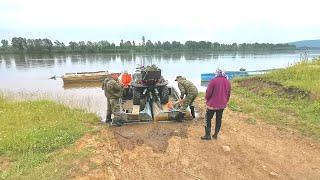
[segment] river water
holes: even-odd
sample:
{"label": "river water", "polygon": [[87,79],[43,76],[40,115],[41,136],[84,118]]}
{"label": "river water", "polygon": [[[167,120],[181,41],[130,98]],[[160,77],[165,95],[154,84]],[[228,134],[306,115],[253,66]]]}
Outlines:
{"label": "river water", "polygon": [[[176,86],[174,79],[177,75],[181,75],[192,81],[199,87],[200,91],[205,91],[205,87],[201,87],[201,81],[200,77],[201,73],[209,73],[213,72],[218,68],[229,71],[244,68],[248,71],[255,70],[261,70],[287,67],[299,61],[305,56],[304,52],[299,51],[278,53],[252,53],[248,54],[238,53],[191,53],[183,54],[179,53],[161,54],[100,54],[78,55],[0,55],[0,89],[3,94],[13,96],[18,99],[21,98],[39,99],[46,98],[52,99],[70,106],[85,109],[88,111],[98,113],[102,118],[105,114],[106,102],[101,88],[82,88],[64,89],[62,79],[52,80],[49,77],[62,75],[71,72],[96,71],[107,70],[110,72],[120,72],[126,70],[130,72],[134,72],[135,68],[140,64],[148,65],[155,64],[161,68],[163,76],[174,86]],[[311,51],[307,53],[309,60],[320,55],[320,51]]]}

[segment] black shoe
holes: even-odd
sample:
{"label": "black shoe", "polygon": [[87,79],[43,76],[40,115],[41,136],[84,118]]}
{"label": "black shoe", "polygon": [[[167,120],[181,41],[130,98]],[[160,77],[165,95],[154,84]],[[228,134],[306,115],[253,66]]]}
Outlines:
{"label": "black shoe", "polygon": [[190,106],[191,114],[194,119],[195,117],[195,110],[194,106]]}
{"label": "black shoe", "polygon": [[219,135],[214,134],[213,136],[212,134],[212,138],[215,140],[217,140],[218,136]]}
{"label": "black shoe", "polygon": [[121,122],[117,121],[112,123],[114,124],[114,125],[118,127],[122,126],[124,124]]}
{"label": "black shoe", "polygon": [[109,114],[107,113],[106,119],[106,123],[111,122],[112,121],[111,114]]}
{"label": "black shoe", "polygon": [[108,123],[112,121],[112,119],[106,119],[106,121],[104,122]]}
{"label": "black shoe", "polygon": [[211,134],[210,136],[211,132],[211,128],[205,127],[205,136],[202,136],[201,139],[204,140],[211,140]]}
{"label": "black shoe", "polygon": [[201,137],[200,136],[201,140],[211,140],[211,136],[210,135],[206,135]]}
{"label": "black shoe", "polygon": [[185,114],[181,112],[179,112],[177,120],[177,122],[182,122],[184,118]]}

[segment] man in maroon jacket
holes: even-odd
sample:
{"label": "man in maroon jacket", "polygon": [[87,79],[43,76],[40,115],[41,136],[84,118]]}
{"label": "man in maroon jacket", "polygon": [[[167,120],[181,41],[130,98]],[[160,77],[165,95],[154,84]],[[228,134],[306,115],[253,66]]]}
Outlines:
{"label": "man in maroon jacket", "polygon": [[215,132],[212,138],[217,139],[221,126],[221,123],[223,112],[226,107],[230,97],[231,91],[231,84],[226,75],[223,71],[218,69],[216,72],[216,77],[209,82],[206,92],[205,96],[207,108],[205,120],[206,120],[205,127],[205,136],[200,137],[203,140],[211,140],[211,120],[213,117],[215,113],[216,115],[216,119]]}

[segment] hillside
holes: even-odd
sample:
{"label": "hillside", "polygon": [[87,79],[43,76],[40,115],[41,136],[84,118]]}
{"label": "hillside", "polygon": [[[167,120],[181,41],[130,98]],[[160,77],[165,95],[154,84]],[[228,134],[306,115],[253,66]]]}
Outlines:
{"label": "hillside", "polygon": [[232,109],[240,109],[241,112],[252,114],[258,118],[263,118],[266,122],[280,126],[285,129],[292,128],[300,131],[302,134],[316,138],[320,137],[320,85],[320,60],[314,60],[310,62],[301,62],[291,67],[263,75],[256,77],[235,80],[233,84],[234,88],[233,94],[235,95],[231,102],[231,106],[236,106]]}
{"label": "hillside", "polygon": [[320,39],[316,40],[306,40],[291,42],[287,44],[295,45],[298,48],[303,48],[307,47],[313,49],[320,49]]}

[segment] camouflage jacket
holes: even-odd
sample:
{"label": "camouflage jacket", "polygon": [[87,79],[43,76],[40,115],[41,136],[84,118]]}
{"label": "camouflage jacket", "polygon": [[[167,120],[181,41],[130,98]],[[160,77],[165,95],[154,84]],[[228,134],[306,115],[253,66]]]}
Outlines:
{"label": "camouflage jacket", "polygon": [[180,90],[181,94],[181,96],[188,95],[188,94],[191,95],[198,95],[198,91],[195,85],[191,82],[185,79],[180,79],[178,82],[178,86]]}
{"label": "camouflage jacket", "polygon": [[111,78],[106,78],[103,83],[102,88],[104,90],[105,94],[106,97],[112,99],[120,98],[122,97],[122,93],[123,89],[121,85],[115,80]]}

